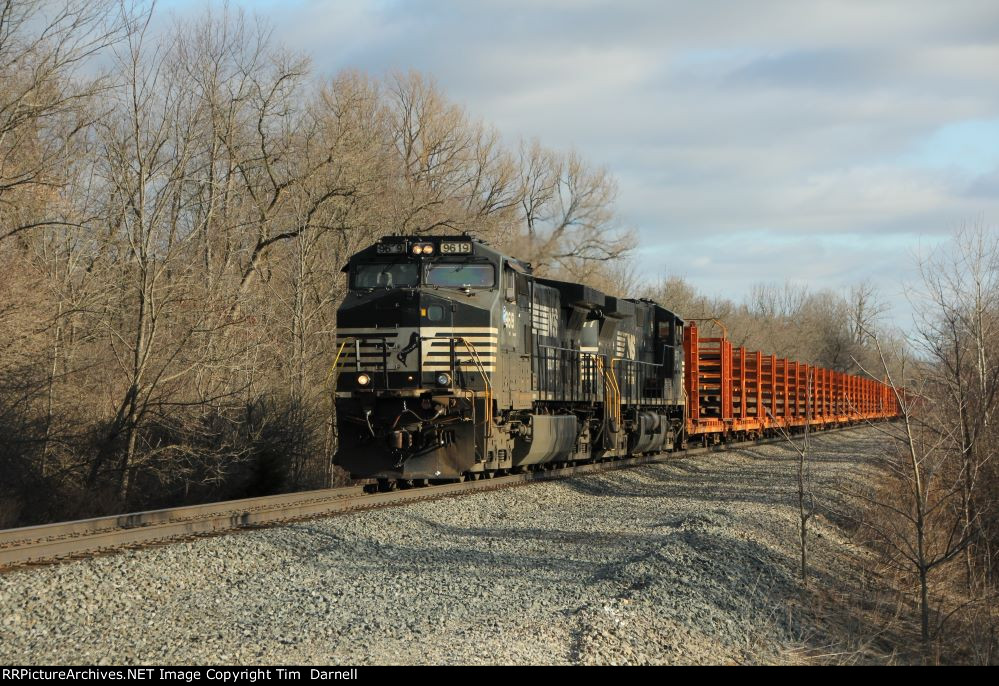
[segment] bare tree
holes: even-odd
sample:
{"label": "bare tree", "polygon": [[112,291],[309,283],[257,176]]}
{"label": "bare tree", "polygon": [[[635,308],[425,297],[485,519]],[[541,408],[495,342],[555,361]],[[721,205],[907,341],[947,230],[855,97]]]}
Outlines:
{"label": "bare tree", "polygon": [[887,306],[879,299],[877,291],[873,283],[869,280],[865,280],[851,287],[849,293],[849,302],[851,314],[850,321],[850,329],[856,346],[862,346],[865,342],[867,337],[865,332],[878,329],[883,318],[887,311]]}
{"label": "bare tree", "polygon": [[199,407],[226,415],[224,403],[242,393],[249,401],[255,374],[243,372],[259,364],[252,337],[234,335],[234,329],[247,329],[251,317],[243,305],[256,281],[268,282],[273,269],[266,263],[274,249],[311,231],[325,205],[354,192],[340,168],[301,92],[305,62],[271,47],[266,29],[249,30],[241,16],[224,16],[193,27],[182,26],[162,42],[148,38],[148,24],[137,27],[120,59],[122,72],[130,75],[115,116],[101,123],[102,173],[108,190],[108,229],[102,249],[102,264],[112,285],[104,319],[109,346],[121,373],[120,397],[89,475],[93,483],[114,454],[120,500],[127,501],[138,463],[171,455],[190,460],[195,455],[179,443],[155,438],[141,429],[148,418],[176,433],[198,426],[202,419],[179,426],[168,408]]}
{"label": "bare tree", "polygon": [[765,408],[767,414],[774,423],[784,439],[794,450],[798,456],[796,475],[797,497],[799,528],[799,556],[800,562],[799,573],[803,585],[807,587],[808,581],[807,550],[808,523],[815,512],[815,502],[811,479],[810,465],[808,461],[809,447],[809,435],[812,413],[811,403],[813,370],[809,368],[806,383],[806,393],[805,414],[801,442],[794,440],[788,428],[773,415],[769,407]]}
{"label": "bare tree", "polygon": [[394,205],[393,229],[402,233],[418,234],[466,231],[479,235],[500,234],[495,222],[507,222],[517,202],[515,170],[511,156],[502,145],[498,133],[480,122],[472,122],[461,107],[448,101],[437,85],[431,80],[415,72],[393,74],[389,80],[387,109],[389,114],[390,132],[399,167],[397,180],[390,197]]}
{"label": "bare tree", "polygon": [[993,500],[987,492],[977,494],[982,473],[995,459],[992,437],[992,416],[999,400],[999,365],[991,347],[999,331],[999,239],[985,227],[978,226],[959,230],[949,249],[940,250],[919,265],[926,293],[916,308],[920,346],[933,362],[934,377],[953,409],[959,451],[962,458],[962,509],[965,526],[981,534],[966,550],[966,583],[971,590],[975,579],[975,548],[982,552],[982,571],[990,577],[994,568],[991,537],[985,530]]}
{"label": "bare tree", "polygon": [[748,298],[748,307],[750,312],[758,317],[786,322],[791,320],[797,316],[805,305],[809,295],[807,287],[788,281],[781,285],[774,283],[757,283],[751,286]]}
{"label": "bare tree", "polygon": [[888,551],[887,560],[895,569],[916,574],[919,589],[920,629],[924,656],[929,657],[932,637],[931,576],[939,569],[960,555],[970,541],[972,535],[958,509],[952,506],[960,500],[961,482],[952,478],[953,471],[948,468],[953,455],[948,449],[953,433],[927,392],[927,380],[905,376],[908,360],[901,360],[902,377],[896,378],[879,339],[874,333],[867,331],[879,357],[885,382],[889,386],[901,420],[901,430],[888,432],[895,439],[885,461],[891,481],[877,494],[856,494],[882,514],[880,518],[865,523]]}
{"label": "bare tree", "polygon": [[633,233],[619,229],[614,211],[614,203],[617,191],[616,184],[606,169],[589,167],[577,153],[559,154],[542,148],[537,141],[521,144],[519,206],[527,240],[528,257],[539,271],[559,269],[571,274],[578,272],[581,266],[597,261],[620,260],[635,246]]}
{"label": "bare tree", "polygon": [[84,68],[91,57],[122,39],[137,14],[132,8],[115,0],[0,0],[0,108],[0,242],[35,228],[64,224],[69,221],[60,204],[51,202],[68,180],[66,172],[78,154],[100,109],[94,99],[110,87],[111,81],[103,76],[86,76]]}

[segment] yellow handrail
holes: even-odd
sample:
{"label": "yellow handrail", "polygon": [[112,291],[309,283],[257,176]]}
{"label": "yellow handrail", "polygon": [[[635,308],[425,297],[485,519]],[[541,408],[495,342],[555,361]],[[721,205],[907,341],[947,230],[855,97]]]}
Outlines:
{"label": "yellow handrail", "polygon": [[343,339],[332,364],[324,380],[324,387],[328,388],[330,381],[334,378],[334,374],[345,347],[349,342],[356,340],[354,337],[348,337]]}
{"label": "yellow handrail", "polygon": [[[351,337],[343,338],[332,364],[324,380],[324,388],[329,391],[330,381],[334,379],[337,366],[344,350],[347,344],[355,339]],[[335,393],[330,391],[329,395],[330,407],[330,414],[331,430],[335,431],[334,421],[336,412]]]}
{"label": "yellow handrail", "polygon": [[[492,412],[492,400],[491,385],[480,358],[474,346],[466,339],[462,337],[456,337],[465,347],[471,356],[483,380],[485,388],[484,392],[485,402],[485,415],[486,437],[491,436]],[[473,390],[473,400],[475,396],[475,392]]]}
{"label": "yellow handrail", "polygon": [[728,339],[727,329],[723,323],[719,319],[712,317],[692,317],[690,318],[685,318],[684,322],[711,322],[721,329],[723,339]]}
{"label": "yellow handrail", "polygon": [[620,389],[617,383],[615,375],[613,371],[613,359],[609,368],[604,365],[602,357],[596,356],[598,366],[605,381],[605,401],[611,418],[616,420],[619,427],[621,419],[620,407]]}
{"label": "yellow handrail", "polygon": [[615,405],[614,403],[615,414],[619,427],[622,420],[621,409],[622,393],[614,369],[614,364],[623,358],[611,358],[609,369],[609,374],[613,385],[615,396]]}

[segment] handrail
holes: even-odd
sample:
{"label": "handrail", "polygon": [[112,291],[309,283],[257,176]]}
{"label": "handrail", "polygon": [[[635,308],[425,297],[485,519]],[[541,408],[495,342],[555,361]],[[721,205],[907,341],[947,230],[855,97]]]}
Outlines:
{"label": "handrail", "polygon": [[331,380],[335,378],[335,373],[344,349],[348,343],[357,340],[355,337],[345,337],[342,341],[332,364],[324,380],[323,385],[328,389]]}
{"label": "handrail", "polygon": [[609,411],[610,418],[615,420],[620,427],[621,416],[620,407],[620,389],[618,385],[612,367],[613,363],[612,361],[610,369],[604,364],[602,356],[596,356],[598,366],[605,380],[605,404]]}
{"label": "handrail", "polygon": [[[637,366],[640,365],[650,367],[666,367],[663,363],[646,362],[641,360],[619,357],[611,358],[610,368],[613,375],[613,379],[616,389],[618,397],[618,406],[623,396],[614,368],[614,365],[619,362],[622,362]],[[637,398],[641,401],[644,397],[644,388],[637,388]],[[618,419],[620,422],[620,413]],[[633,388],[633,393],[636,392]],[[643,379],[645,377],[638,377]],[[634,385],[637,387],[637,383]]]}
{"label": "handrail", "polygon": [[[571,383],[573,387],[573,399],[578,399],[580,394],[585,397],[590,397],[596,393],[595,385],[592,389],[586,387],[588,376],[591,372],[583,367],[585,359],[590,358],[595,361],[594,367],[601,371],[601,376],[603,376],[600,353],[585,351],[575,348],[571,348],[554,345],[537,344],[538,350],[556,351],[563,353],[568,353],[579,357],[571,362],[578,362],[581,368],[580,375],[572,381],[565,380],[566,387]],[[571,361],[547,356],[538,356],[539,366],[541,362],[555,362],[568,365]],[[546,387],[545,392],[551,393],[552,389]],[[539,390],[541,382],[539,379]]]}
{"label": "handrail", "polygon": [[721,329],[723,339],[728,339],[727,329],[720,319],[713,317],[691,317],[684,320],[686,322],[711,322]]}
{"label": "handrail", "polygon": [[[486,437],[491,436],[492,416],[492,394],[490,382],[480,358],[474,346],[470,344],[468,340],[463,337],[455,337],[451,340],[457,340],[463,343],[474,361],[479,372],[483,379],[485,390],[485,415]],[[475,393],[473,389],[473,399]]]}
{"label": "handrail", "polygon": [[621,409],[621,404],[623,397],[618,379],[614,367],[615,363],[621,360],[623,358],[611,358],[609,366],[610,377],[613,384],[616,397],[615,407],[616,417],[620,426],[622,418]]}
{"label": "handrail", "polygon": [[612,359],[615,362],[621,361],[625,362],[638,365],[642,365],[654,367],[664,367],[663,363],[646,362],[641,360],[637,360],[626,358],[617,357]]}
{"label": "handrail", "polygon": [[336,378],[336,370],[343,352],[348,343],[356,339],[352,337],[344,337],[341,343],[323,383],[324,389],[329,393],[330,413],[329,420],[333,431],[335,431],[336,403],[335,392],[330,392],[330,382]]}
{"label": "handrail", "polygon": [[[470,355],[484,383],[485,413],[486,437],[491,436],[491,429],[493,417],[492,408],[492,393],[491,384],[485,368],[477,351],[473,344],[464,337],[456,336],[437,335],[420,338],[423,340],[428,340],[432,339],[441,340],[458,341],[462,343]],[[473,399],[476,397],[476,392],[471,390]]]}
{"label": "handrail", "polygon": [[539,342],[538,347],[540,348],[544,348],[576,353],[583,355],[597,356],[597,353],[588,352],[575,348],[569,348],[551,345],[541,344]]}
{"label": "handrail", "polygon": [[[459,341],[469,353],[476,367],[476,371],[481,375],[484,385],[485,413],[484,421],[486,439],[492,435],[493,412],[492,390],[489,378],[479,355],[473,344],[464,337],[442,336],[430,336],[420,340],[425,340],[429,338]],[[363,339],[356,337],[346,337],[341,342],[333,362],[324,380],[324,387],[329,388],[330,382],[336,378],[339,362],[347,345],[352,342]],[[331,418],[335,412],[335,403],[334,394],[330,393],[331,408]],[[474,389],[469,389],[473,399],[478,395]],[[473,401],[473,423],[475,423],[474,417],[475,405]]]}
{"label": "handrail", "polygon": [[[429,338],[452,340],[461,342],[471,356],[477,370],[482,377],[485,388],[485,395],[487,402],[487,421],[492,422],[492,409],[491,405],[492,393],[490,381],[484,366],[479,355],[473,344],[463,337],[439,336],[434,336]],[[328,387],[331,381],[336,378],[339,362],[348,343],[362,339],[355,337],[347,337],[342,340],[324,381],[324,386]]]}

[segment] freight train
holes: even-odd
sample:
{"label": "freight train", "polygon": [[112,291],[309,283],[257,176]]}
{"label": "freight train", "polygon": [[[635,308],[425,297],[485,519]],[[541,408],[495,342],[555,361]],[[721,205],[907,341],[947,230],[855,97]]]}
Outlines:
{"label": "freight train", "polygon": [[689,443],[708,444],[766,436],[778,430],[799,431],[806,425],[823,428],[896,415],[896,404],[890,388],[879,382],[734,347],[724,334],[703,338],[697,325],[651,300],[614,297],[585,285],[535,276],[529,265],[467,235],[426,237],[387,236],[352,256],[346,266],[348,293],[337,313],[338,346],[333,368],[338,447],[334,461],[356,478],[377,479],[382,488],[481,478],[561,464],[681,450]]}

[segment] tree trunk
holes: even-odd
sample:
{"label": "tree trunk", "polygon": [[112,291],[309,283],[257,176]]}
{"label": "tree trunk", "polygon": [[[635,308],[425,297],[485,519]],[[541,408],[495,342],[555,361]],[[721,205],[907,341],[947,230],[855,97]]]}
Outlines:
{"label": "tree trunk", "polygon": [[927,570],[924,566],[919,568],[920,594],[921,637],[924,659],[928,659],[930,652],[930,631],[929,624],[930,610],[928,594],[928,575]]}

